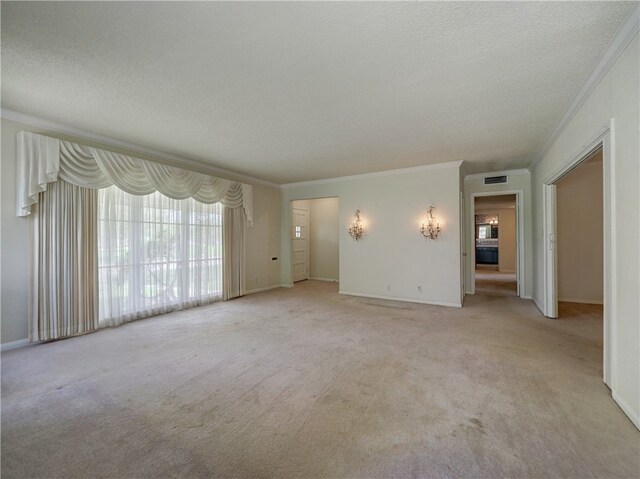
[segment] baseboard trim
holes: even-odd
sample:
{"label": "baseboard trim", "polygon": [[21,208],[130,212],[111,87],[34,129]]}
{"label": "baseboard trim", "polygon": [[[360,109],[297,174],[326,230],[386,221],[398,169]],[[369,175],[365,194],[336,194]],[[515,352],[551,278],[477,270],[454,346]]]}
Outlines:
{"label": "baseboard trim", "polygon": [[313,277],[308,278],[311,280],[330,282],[336,282],[334,283],[340,282],[336,279],[331,278]]}
{"label": "baseboard trim", "polygon": [[640,430],[640,414],[632,409],[616,392],[612,391],[612,397],[617,404],[638,430]]}
{"label": "baseboard trim", "polygon": [[29,346],[29,343],[27,338],[11,342],[5,343],[0,344],[0,352],[2,352],[15,349],[24,347]]}
{"label": "baseboard trim", "polygon": [[280,284],[279,287],[286,288],[291,288],[293,287],[293,283],[286,284],[284,283],[282,284]]}
{"label": "baseboard trim", "polygon": [[441,301],[429,300],[425,300],[410,298],[397,297],[393,296],[377,295],[366,294],[353,292],[349,292],[340,290],[338,294],[367,298],[388,300],[397,301],[416,303],[433,305],[440,306],[462,308],[462,303],[447,302]]}
{"label": "baseboard trim", "polygon": [[573,303],[586,304],[603,305],[603,302],[601,301],[586,300],[580,299],[560,298],[559,297],[558,302],[569,302]]}
{"label": "baseboard trim", "polygon": [[271,290],[276,289],[281,287],[280,283],[279,284],[273,285],[265,287],[248,290],[245,293],[245,295],[249,295]]}

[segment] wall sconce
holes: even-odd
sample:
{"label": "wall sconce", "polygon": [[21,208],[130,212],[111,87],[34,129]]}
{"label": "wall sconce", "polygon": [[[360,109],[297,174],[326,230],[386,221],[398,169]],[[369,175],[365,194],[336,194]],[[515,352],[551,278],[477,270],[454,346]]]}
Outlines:
{"label": "wall sconce", "polygon": [[441,231],[440,225],[436,221],[434,214],[435,209],[433,206],[429,206],[427,216],[427,225],[423,221],[420,231],[424,237],[434,240],[438,238],[438,236]]}
{"label": "wall sconce", "polygon": [[489,224],[494,225],[498,225],[498,221],[497,219],[493,219],[489,221]]}
{"label": "wall sconce", "polygon": [[364,231],[362,223],[360,217],[360,210],[356,210],[353,223],[351,225],[348,230],[349,235],[356,241],[362,238]]}

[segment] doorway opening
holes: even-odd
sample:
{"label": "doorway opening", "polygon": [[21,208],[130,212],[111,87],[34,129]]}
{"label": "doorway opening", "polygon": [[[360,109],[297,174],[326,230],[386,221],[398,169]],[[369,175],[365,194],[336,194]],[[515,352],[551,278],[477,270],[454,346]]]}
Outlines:
{"label": "doorway opening", "polygon": [[519,267],[520,263],[519,240],[519,193],[502,194],[498,193],[489,194],[474,195],[473,202],[473,245],[472,252],[474,272],[473,276],[474,280],[473,290],[475,294],[487,295],[512,296],[516,297],[520,295]]}
{"label": "doorway opening", "polygon": [[569,169],[545,186],[546,214],[546,223],[550,253],[548,259],[553,275],[551,285],[547,284],[550,295],[547,316],[563,320],[581,320],[583,333],[599,344],[603,350],[603,376],[607,385],[611,376],[610,345],[610,322],[605,315],[606,290],[605,259],[605,244],[607,240],[605,225],[605,188],[604,147],[600,144]]}
{"label": "doorway opening", "polygon": [[[614,382],[616,366],[614,352],[616,348],[615,323],[616,312],[614,299],[616,288],[616,251],[613,236],[615,229],[615,209],[613,193],[615,182],[611,152],[611,133],[608,127],[592,144],[550,176],[543,184],[543,234],[544,280],[543,313],[550,318],[588,317],[602,319],[597,327],[603,350],[603,381],[612,389],[616,388]],[[581,193],[584,201],[580,202],[573,198],[568,200],[578,204],[573,209],[573,214],[567,217],[565,196],[570,197],[577,186],[571,183],[590,178],[590,186],[581,186],[586,193]],[[572,280],[581,284],[579,290],[575,290],[576,284],[571,284],[571,269],[577,270],[579,278]],[[579,260],[572,258],[573,250],[584,251]],[[583,231],[579,238],[570,239],[574,229]],[[566,267],[566,262],[574,262],[570,267]],[[570,189],[567,195],[564,189]],[[577,240],[583,241],[579,246]]]}
{"label": "doorway opening", "polygon": [[292,225],[291,236],[291,256],[292,282],[295,283],[311,279],[316,280],[334,282],[339,282],[339,197],[334,197],[304,200],[295,200],[291,202]]}
{"label": "doorway opening", "polygon": [[604,264],[603,175],[603,159],[601,147],[567,174],[555,182],[556,190],[556,235],[557,257],[556,261],[557,283],[558,318],[566,318],[580,314],[594,316],[602,320],[603,314],[602,308],[604,300]]}

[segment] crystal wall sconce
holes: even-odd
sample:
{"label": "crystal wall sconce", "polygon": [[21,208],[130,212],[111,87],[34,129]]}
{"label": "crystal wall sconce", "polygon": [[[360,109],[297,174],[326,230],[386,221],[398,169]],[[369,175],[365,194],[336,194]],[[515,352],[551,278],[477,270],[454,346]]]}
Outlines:
{"label": "crystal wall sconce", "polygon": [[360,216],[360,210],[356,210],[354,215],[354,219],[348,230],[349,235],[356,241],[362,238],[364,230]]}
{"label": "crystal wall sconce", "polygon": [[423,221],[420,231],[424,237],[433,240],[437,239],[441,231],[440,225],[436,220],[434,213],[435,209],[433,206],[429,206],[427,214],[427,221],[426,226]]}

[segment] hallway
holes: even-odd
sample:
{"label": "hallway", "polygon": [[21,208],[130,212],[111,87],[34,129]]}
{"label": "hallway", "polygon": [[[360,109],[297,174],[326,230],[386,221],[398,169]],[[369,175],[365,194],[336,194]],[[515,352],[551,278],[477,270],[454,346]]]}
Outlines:
{"label": "hallway", "polygon": [[515,273],[503,273],[493,269],[480,267],[476,269],[475,274],[476,281],[475,294],[480,295],[507,296],[517,296],[517,285]]}

